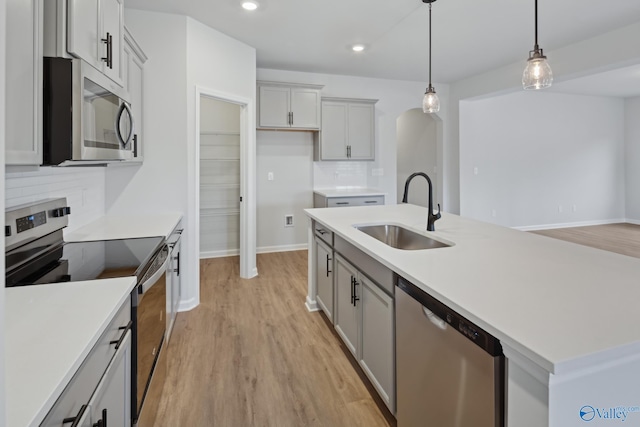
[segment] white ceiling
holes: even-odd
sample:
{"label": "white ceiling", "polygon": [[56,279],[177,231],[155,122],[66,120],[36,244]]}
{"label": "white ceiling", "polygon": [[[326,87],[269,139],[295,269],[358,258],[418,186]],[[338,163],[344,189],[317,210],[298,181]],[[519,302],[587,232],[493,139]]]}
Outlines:
{"label": "white ceiling", "polygon": [[[126,7],[187,15],[257,49],[257,67],[418,81],[427,81],[428,57],[428,6],[420,0],[258,0],[261,8],[251,13],[240,8],[241,0],[127,0]],[[449,83],[518,61],[525,63],[529,51],[533,46],[533,0],[438,0],[433,5],[433,81]],[[539,44],[546,52],[640,21],[640,0],[541,0],[539,4]],[[596,83],[603,95],[632,96],[623,90],[630,84],[620,79],[639,76],[635,71],[611,71],[614,83],[609,94],[608,84]],[[362,53],[351,52],[350,45],[354,43],[364,43],[368,48]],[[580,91],[578,81],[567,87],[567,91]],[[572,82],[563,82],[559,89]],[[640,88],[633,93],[640,94]]]}

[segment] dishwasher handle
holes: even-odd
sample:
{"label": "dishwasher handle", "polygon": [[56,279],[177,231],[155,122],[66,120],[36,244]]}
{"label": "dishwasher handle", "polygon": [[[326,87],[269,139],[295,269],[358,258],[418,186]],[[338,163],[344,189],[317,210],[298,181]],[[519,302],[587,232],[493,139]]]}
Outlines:
{"label": "dishwasher handle", "polygon": [[424,314],[430,322],[442,330],[446,330],[447,328],[447,323],[442,319],[435,314],[430,310],[423,306],[422,305],[422,310]]}

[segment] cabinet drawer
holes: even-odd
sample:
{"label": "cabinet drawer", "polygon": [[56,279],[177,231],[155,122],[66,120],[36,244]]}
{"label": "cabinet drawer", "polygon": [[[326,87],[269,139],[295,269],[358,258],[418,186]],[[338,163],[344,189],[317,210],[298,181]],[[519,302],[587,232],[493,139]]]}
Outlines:
{"label": "cabinet drawer", "polygon": [[82,406],[88,403],[110,362],[116,353],[115,345],[110,342],[116,341],[128,331],[119,328],[125,328],[131,318],[131,305],[130,298],[127,298],[105,331],[100,337],[56,402],[40,426],[62,427],[64,418],[72,418],[77,416]]}
{"label": "cabinet drawer", "polygon": [[334,237],[333,232],[324,227],[323,225],[314,221],[314,231],[315,235],[326,243],[331,247],[333,247],[333,241]]}
{"label": "cabinet drawer", "polygon": [[359,206],[384,205],[384,196],[375,196],[363,197],[336,197],[327,199],[327,207],[336,207]]}

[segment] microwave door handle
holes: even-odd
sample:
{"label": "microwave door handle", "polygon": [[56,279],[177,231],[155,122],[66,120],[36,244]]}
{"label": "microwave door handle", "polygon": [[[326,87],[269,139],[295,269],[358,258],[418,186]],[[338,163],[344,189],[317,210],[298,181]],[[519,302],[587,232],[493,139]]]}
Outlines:
{"label": "microwave door handle", "polygon": [[[134,121],[133,116],[130,109],[127,104],[123,102],[120,107],[117,115],[116,122],[116,134],[120,143],[122,144],[123,148],[129,143],[133,135],[134,131]],[[127,138],[123,138],[120,128],[120,124],[122,119],[123,113],[126,111],[128,117],[131,124]]]}

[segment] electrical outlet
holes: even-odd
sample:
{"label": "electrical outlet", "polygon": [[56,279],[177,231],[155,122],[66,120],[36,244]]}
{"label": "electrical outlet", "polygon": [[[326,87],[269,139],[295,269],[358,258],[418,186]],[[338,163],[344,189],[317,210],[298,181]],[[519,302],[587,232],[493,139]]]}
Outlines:
{"label": "electrical outlet", "polygon": [[492,212],[492,217],[494,217],[494,219],[497,215],[497,213],[496,209],[492,209],[491,214]]}
{"label": "electrical outlet", "polygon": [[268,179],[269,181],[273,181],[274,180],[274,176],[273,172],[268,172]]}
{"label": "electrical outlet", "polygon": [[478,167],[474,167],[473,170],[474,175],[478,175],[479,172]]}
{"label": "electrical outlet", "polygon": [[287,227],[294,227],[294,219],[293,215],[285,215],[284,220],[284,226]]}
{"label": "electrical outlet", "polygon": [[561,213],[563,212],[563,207],[562,205],[558,205],[558,212]]}
{"label": "electrical outlet", "polygon": [[577,206],[574,204],[573,203],[572,210],[574,213],[577,212]]}

